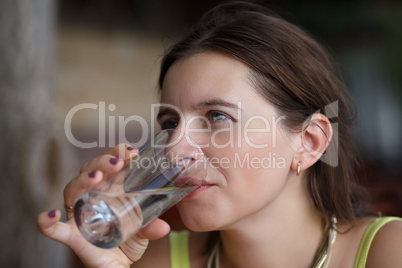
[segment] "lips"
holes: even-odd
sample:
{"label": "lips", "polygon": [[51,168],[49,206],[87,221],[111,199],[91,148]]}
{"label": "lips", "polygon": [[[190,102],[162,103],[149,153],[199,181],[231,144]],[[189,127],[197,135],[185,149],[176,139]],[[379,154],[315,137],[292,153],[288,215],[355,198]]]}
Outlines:
{"label": "lips", "polygon": [[179,176],[178,178],[174,179],[174,185],[181,188],[184,187],[197,187],[202,185],[204,181],[198,178],[188,177],[181,177]]}
{"label": "lips", "polygon": [[197,195],[209,189],[214,186],[216,185],[214,184],[202,183],[204,184],[202,184],[188,195],[182,200],[187,200],[192,198]]}

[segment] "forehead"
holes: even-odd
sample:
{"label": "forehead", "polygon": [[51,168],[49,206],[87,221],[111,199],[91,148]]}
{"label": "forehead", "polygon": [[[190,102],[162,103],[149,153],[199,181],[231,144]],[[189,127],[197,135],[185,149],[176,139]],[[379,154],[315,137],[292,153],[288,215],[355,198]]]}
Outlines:
{"label": "forehead", "polygon": [[162,90],[162,97],[161,102],[172,104],[177,106],[188,105],[192,105],[201,100],[213,97],[221,98],[233,102],[240,100],[248,91],[254,91],[251,86],[248,77],[250,74],[249,69],[245,64],[238,60],[220,53],[212,52],[204,52],[181,59],[175,62],[169,69],[165,78]]}

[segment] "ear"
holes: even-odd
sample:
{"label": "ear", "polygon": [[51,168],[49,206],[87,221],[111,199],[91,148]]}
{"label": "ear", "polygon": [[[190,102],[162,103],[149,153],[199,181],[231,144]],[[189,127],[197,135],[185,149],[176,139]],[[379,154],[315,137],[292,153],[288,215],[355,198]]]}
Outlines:
{"label": "ear", "polygon": [[293,160],[292,169],[296,171],[298,162],[301,161],[301,171],[305,170],[317,162],[321,157],[327,148],[332,138],[333,130],[331,125],[328,119],[325,115],[319,113],[315,113],[307,120],[305,124],[307,125],[302,132],[301,143]]}

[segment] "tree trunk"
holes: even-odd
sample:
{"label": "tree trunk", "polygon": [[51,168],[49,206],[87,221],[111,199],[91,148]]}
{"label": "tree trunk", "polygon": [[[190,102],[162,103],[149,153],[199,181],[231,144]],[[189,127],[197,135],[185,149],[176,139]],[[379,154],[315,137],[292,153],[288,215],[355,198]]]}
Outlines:
{"label": "tree trunk", "polygon": [[36,223],[37,214],[43,209],[62,208],[62,189],[64,185],[68,166],[65,152],[69,149],[64,143],[63,135],[59,129],[53,117],[51,97],[51,71],[53,60],[53,44],[55,17],[55,0],[1,0],[0,5],[0,158],[0,235],[0,267],[68,267],[68,252],[66,247],[40,235]]}

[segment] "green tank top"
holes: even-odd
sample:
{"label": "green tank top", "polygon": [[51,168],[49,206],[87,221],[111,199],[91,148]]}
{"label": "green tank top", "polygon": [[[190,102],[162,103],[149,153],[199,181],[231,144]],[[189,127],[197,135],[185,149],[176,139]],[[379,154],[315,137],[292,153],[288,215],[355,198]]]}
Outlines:
{"label": "green tank top", "polygon": [[371,244],[376,234],[380,229],[382,227],[387,223],[391,222],[392,221],[401,221],[402,219],[397,217],[380,217],[376,219],[367,227],[367,228],[361,240],[360,246],[358,252],[355,263],[354,268],[365,268],[368,255]]}
{"label": "green tank top", "polygon": [[[170,260],[171,268],[190,268],[189,239],[189,231],[172,231],[169,235],[170,256]],[[367,258],[371,244],[375,236],[379,229],[387,223],[393,221],[401,221],[402,219],[397,217],[381,217],[374,220],[367,228],[361,240],[358,252],[354,266],[354,268],[365,268],[366,264]]]}
{"label": "green tank top", "polygon": [[169,235],[170,259],[171,268],[190,268],[189,245],[189,238],[190,232],[186,230],[187,231],[171,231]]}

